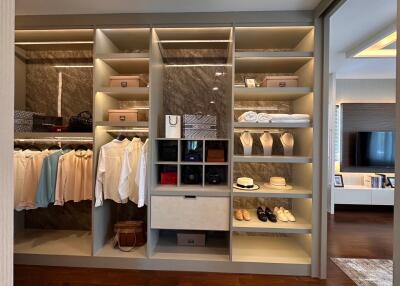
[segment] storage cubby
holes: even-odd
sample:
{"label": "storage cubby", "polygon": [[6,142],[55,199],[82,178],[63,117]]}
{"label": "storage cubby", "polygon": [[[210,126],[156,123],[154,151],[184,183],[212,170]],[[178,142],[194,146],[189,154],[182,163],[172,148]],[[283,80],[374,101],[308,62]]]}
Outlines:
{"label": "storage cubby", "polygon": [[157,143],[157,151],[158,155],[157,157],[158,162],[175,162],[177,163],[179,159],[178,156],[179,142],[176,140],[158,140]]}
{"label": "storage cubby", "polygon": [[181,160],[183,162],[203,162],[203,149],[204,149],[202,140],[181,140],[181,151],[182,149]]}
{"label": "storage cubby", "polygon": [[156,259],[169,259],[203,261],[229,261],[229,232],[216,232],[209,231],[199,232],[205,234],[206,239],[205,242],[205,246],[183,246],[177,245],[177,237],[178,233],[196,233],[192,231],[160,230],[157,234],[157,243],[152,253],[151,258]]}
{"label": "storage cubby", "polygon": [[201,165],[193,165],[195,164],[186,165],[182,164],[180,167],[180,183],[182,186],[187,185],[192,185],[203,186],[203,166]]}
{"label": "storage cubby", "polygon": [[217,186],[215,187],[222,186],[228,186],[228,177],[229,179],[228,172],[228,166],[212,165],[206,165],[205,168],[204,183],[206,187],[212,187]]}
{"label": "storage cubby", "polygon": [[[177,185],[179,181],[178,169],[178,165],[166,164],[158,164],[156,169],[157,171],[157,184],[160,185]],[[174,179],[176,175],[176,183],[173,183]]]}
{"label": "storage cubby", "polygon": [[229,154],[229,141],[225,140],[206,140],[205,143],[205,162],[212,164],[213,163],[227,163],[229,160],[228,156]]}
{"label": "storage cubby", "polygon": [[263,263],[295,265],[305,271],[311,266],[311,235],[259,235],[251,233],[233,233],[232,250],[232,261],[237,262],[244,262]]}
{"label": "storage cubby", "polygon": [[150,28],[120,28],[118,29],[98,29],[96,32],[96,40],[97,44],[95,48],[96,55],[113,54],[127,54],[144,53],[148,53],[149,49],[150,39]]}

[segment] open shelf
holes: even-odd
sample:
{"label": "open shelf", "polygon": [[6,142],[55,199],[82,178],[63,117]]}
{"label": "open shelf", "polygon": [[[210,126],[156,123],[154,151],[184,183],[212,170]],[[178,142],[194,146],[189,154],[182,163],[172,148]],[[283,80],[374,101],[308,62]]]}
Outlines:
{"label": "open shelf", "polygon": [[14,253],[19,254],[29,254],[52,255],[79,256],[91,256],[92,247],[92,237],[89,231],[67,230],[49,230],[28,229],[16,233],[15,236]]}
{"label": "open shelf", "polygon": [[312,191],[309,189],[293,186],[293,189],[289,190],[283,190],[268,188],[265,187],[263,183],[256,182],[260,187],[259,189],[254,191],[246,190],[240,190],[233,187],[233,196],[244,197],[258,197],[281,198],[290,198],[294,199],[303,198],[312,198]]}
{"label": "open shelf", "polygon": [[184,196],[204,196],[215,197],[213,196],[221,197],[230,196],[230,190],[229,186],[225,185],[207,185],[203,187],[201,186],[190,186],[186,185],[182,186],[160,185],[156,185],[158,186],[154,187],[151,194],[154,195]]}
{"label": "open shelf", "polygon": [[107,62],[107,60],[125,60],[136,59],[149,60],[149,53],[105,53],[101,54],[96,54],[95,58],[100,59]]}
{"label": "open shelf", "polygon": [[268,123],[250,122],[235,122],[234,125],[235,128],[308,128],[312,126],[311,122],[305,123]]}
{"label": "open shelf", "polygon": [[232,260],[235,262],[244,262],[267,263],[292,264],[311,264],[311,257],[299,243],[295,237],[277,237],[241,235],[233,234],[232,251]]}
{"label": "open shelf", "polygon": [[76,49],[85,50],[92,49],[93,45],[94,29],[48,29],[44,30],[15,30],[15,45],[25,50],[78,50]]}
{"label": "open shelf", "polygon": [[303,234],[311,232],[311,223],[310,223],[294,214],[296,218],[296,222],[279,222],[273,223],[269,221],[267,222],[263,222],[258,219],[257,214],[255,209],[248,209],[249,214],[250,212],[251,220],[249,221],[239,221],[232,217],[232,230],[238,232],[248,232],[271,233],[290,233]]}
{"label": "open shelf", "polygon": [[314,42],[313,27],[311,26],[288,26],[284,27],[280,26],[273,26],[269,27],[235,27],[235,45],[236,51],[247,50],[262,50],[307,51],[312,51]]}
{"label": "open shelf", "polygon": [[67,138],[65,137],[72,138],[82,138],[93,137],[93,133],[89,132],[38,132],[16,132],[13,136],[17,139],[33,139],[54,138]]}
{"label": "open shelf", "polygon": [[234,91],[235,95],[235,100],[240,101],[252,101],[265,100],[265,101],[269,100],[273,101],[274,100],[295,100],[312,92],[312,88],[306,87],[279,87],[275,88],[271,87],[261,87],[253,88],[239,87],[235,87]]}
{"label": "open shelf", "polygon": [[237,59],[242,58],[240,59],[251,58],[300,58],[304,57],[305,58],[310,58],[314,56],[313,52],[285,51],[251,51],[249,52],[236,52],[235,54],[235,58]]}
{"label": "open shelf", "polygon": [[147,58],[108,58],[106,59],[96,59],[96,61],[102,61],[110,67],[116,72],[119,74],[125,75],[130,74],[138,74],[145,73],[145,74],[149,73],[149,59]]}
{"label": "open shelf", "polygon": [[246,58],[239,58],[235,59],[235,72],[238,73],[294,73],[297,71],[309,62],[314,59],[311,57],[250,57]]}
{"label": "open shelf", "polygon": [[115,29],[98,29],[96,32],[96,41],[97,39],[95,50],[96,54],[113,53],[132,53],[145,51],[149,51],[150,39],[150,28],[117,28]]}
{"label": "open shelf", "polygon": [[127,88],[119,87],[102,87],[97,90],[97,92],[104,93],[116,99],[117,100],[123,101],[128,100],[148,100],[149,98],[149,88],[147,87],[125,87]]}
{"label": "open shelf", "polygon": [[131,122],[120,122],[102,121],[98,121],[97,123],[96,121],[96,126],[100,126],[119,127],[130,127],[147,128],[148,126],[148,122],[143,121]]}
{"label": "open shelf", "polygon": [[97,257],[105,257],[126,258],[145,258],[147,257],[146,252],[146,244],[142,246],[138,247],[135,247],[133,251],[127,252],[122,251],[117,248],[114,248],[112,244],[112,240],[111,240],[105,244],[95,255]]}
{"label": "open shelf", "polygon": [[206,242],[206,246],[204,247],[180,246],[176,245],[176,234],[173,232],[169,233],[160,235],[157,245],[154,250],[153,254],[150,258],[157,259],[186,260],[220,261],[229,261],[229,249],[224,239],[217,238],[211,237],[207,237]]}
{"label": "open shelf", "polygon": [[298,164],[305,163],[311,163],[312,161],[311,157],[305,156],[255,156],[257,155],[250,156],[238,155],[234,155],[233,158],[234,162],[253,163],[300,163]]}

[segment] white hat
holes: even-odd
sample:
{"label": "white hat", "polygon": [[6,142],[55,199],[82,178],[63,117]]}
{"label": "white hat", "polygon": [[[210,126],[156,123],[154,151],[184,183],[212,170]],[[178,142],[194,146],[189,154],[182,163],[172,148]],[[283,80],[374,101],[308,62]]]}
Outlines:
{"label": "white hat", "polygon": [[287,185],[286,182],[285,178],[281,177],[271,177],[269,183],[264,183],[264,186],[268,188],[284,190],[291,190],[292,188],[292,186],[291,185]]}
{"label": "white hat", "polygon": [[237,189],[246,190],[258,190],[259,188],[259,186],[255,184],[254,183],[252,178],[245,177],[242,177],[238,178],[236,183],[233,184],[233,187]]}

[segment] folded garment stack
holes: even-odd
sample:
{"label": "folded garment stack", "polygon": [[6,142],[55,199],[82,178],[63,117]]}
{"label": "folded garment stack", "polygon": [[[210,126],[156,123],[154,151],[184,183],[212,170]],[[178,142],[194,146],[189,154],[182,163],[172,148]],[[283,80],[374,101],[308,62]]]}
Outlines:
{"label": "folded garment stack", "polygon": [[276,123],[306,123],[310,122],[310,116],[307,114],[270,114],[271,118],[271,121],[269,122]]}
{"label": "folded garment stack", "polygon": [[310,121],[310,115],[306,114],[277,114],[257,113],[253,111],[248,111],[239,116],[238,121],[241,122],[249,122],[270,123],[268,122],[275,123],[309,123]]}
{"label": "folded garment stack", "polygon": [[256,112],[252,111],[249,111],[244,113],[238,118],[239,122],[257,122],[258,117]]}

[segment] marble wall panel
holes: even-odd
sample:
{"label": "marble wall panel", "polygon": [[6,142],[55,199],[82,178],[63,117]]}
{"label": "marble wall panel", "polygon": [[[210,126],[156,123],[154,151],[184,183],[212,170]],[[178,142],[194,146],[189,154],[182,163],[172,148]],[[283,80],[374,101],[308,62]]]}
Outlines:
{"label": "marble wall panel", "polygon": [[57,116],[59,77],[59,72],[62,72],[62,100],[61,109],[64,120],[64,125],[68,123],[70,117],[86,110],[92,112],[93,106],[93,73],[92,68],[58,68],[53,66],[58,65],[88,65],[92,64],[92,52],[89,50],[75,51],[28,51],[26,63],[26,104],[27,110],[43,113],[47,115]]}

